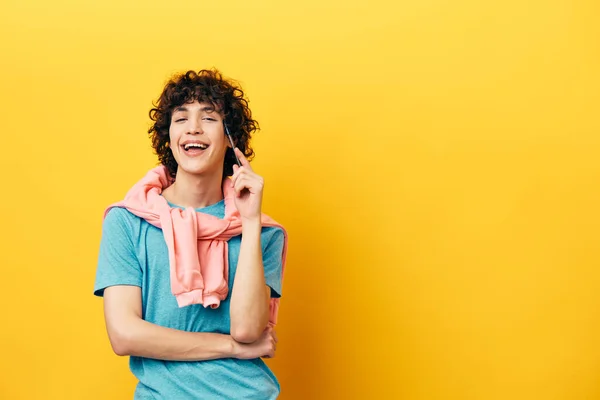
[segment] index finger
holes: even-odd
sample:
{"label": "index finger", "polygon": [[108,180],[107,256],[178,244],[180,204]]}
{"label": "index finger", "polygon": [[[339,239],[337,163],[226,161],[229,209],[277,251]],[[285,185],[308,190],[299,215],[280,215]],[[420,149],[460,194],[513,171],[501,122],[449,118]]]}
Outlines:
{"label": "index finger", "polygon": [[252,169],[249,162],[246,158],[245,156],[240,149],[236,147],[234,150],[234,151],[238,157],[239,160],[242,165],[243,166],[251,170],[253,170]]}

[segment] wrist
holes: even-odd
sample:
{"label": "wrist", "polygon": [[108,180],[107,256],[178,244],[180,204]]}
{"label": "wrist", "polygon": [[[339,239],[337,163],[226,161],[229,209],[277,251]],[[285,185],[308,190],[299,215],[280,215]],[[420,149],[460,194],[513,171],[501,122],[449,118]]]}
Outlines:
{"label": "wrist", "polygon": [[261,219],[260,214],[259,216],[247,218],[246,217],[242,217],[242,229],[245,230],[260,230],[261,228]]}

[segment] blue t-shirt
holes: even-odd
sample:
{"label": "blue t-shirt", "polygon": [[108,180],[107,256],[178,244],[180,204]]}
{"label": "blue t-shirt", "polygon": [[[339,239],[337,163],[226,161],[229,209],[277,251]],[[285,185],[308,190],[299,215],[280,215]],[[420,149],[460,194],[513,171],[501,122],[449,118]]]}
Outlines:
{"label": "blue t-shirt", "polygon": [[[193,332],[209,332],[230,334],[230,294],[217,309],[205,308],[201,305],[191,305],[180,308],[171,290],[168,250],[161,230],[123,208],[112,208],[104,220],[94,290],[95,296],[102,296],[106,287],[116,285],[133,285],[141,287],[142,297],[142,315],[145,320],[161,326]],[[182,361],[167,361],[130,356],[130,369],[139,381],[135,391],[134,400],[159,399],[171,400],[200,399],[276,399],[280,390],[278,380],[261,358],[246,360],[230,358],[196,362]],[[278,228],[264,227],[261,234],[261,242],[266,283],[271,289],[272,296],[281,296],[281,277],[283,242],[283,231]],[[236,271],[242,235],[229,239],[229,294],[232,289]],[[223,218],[225,213],[224,200],[196,211]]]}

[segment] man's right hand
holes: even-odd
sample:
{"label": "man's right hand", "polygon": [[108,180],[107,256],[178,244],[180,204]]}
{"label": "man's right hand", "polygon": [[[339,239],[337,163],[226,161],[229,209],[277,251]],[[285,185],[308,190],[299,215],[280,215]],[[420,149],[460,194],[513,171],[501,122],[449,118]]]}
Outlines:
{"label": "man's right hand", "polygon": [[242,359],[251,359],[263,357],[268,358],[273,358],[275,354],[277,342],[278,341],[275,330],[269,326],[265,330],[257,341],[247,344],[234,341],[234,350],[235,358]]}

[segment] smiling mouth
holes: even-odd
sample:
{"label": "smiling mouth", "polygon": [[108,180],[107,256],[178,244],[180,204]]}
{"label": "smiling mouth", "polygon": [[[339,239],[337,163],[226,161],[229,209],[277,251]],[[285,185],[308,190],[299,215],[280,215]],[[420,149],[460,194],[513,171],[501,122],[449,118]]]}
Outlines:
{"label": "smiling mouth", "polygon": [[198,150],[204,150],[208,148],[208,145],[199,143],[189,143],[182,146],[185,151],[200,149]]}

